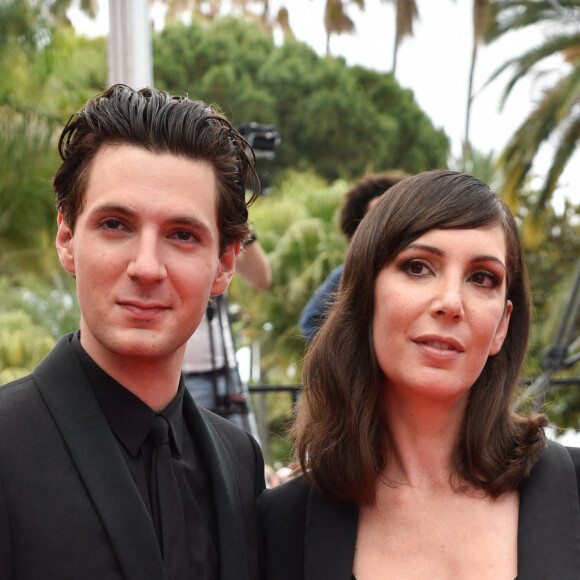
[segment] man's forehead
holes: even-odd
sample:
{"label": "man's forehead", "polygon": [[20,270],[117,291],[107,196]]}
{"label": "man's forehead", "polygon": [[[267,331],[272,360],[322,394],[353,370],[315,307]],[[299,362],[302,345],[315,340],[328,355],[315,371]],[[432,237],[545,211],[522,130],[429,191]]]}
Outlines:
{"label": "man's forehead", "polygon": [[91,207],[98,201],[99,206],[112,208],[116,205],[118,210],[128,214],[136,212],[145,205],[152,204],[171,215],[173,221],[195,221],[200,209],[204,214],[217,212],[218,200],[218,189],[215,169],[211,163],[167,152],[154,152],[144,148],[131,145],[116,144],[105,146],[98,151],[88,169],[83,189],[79,211],[83,210],[90,201]]}

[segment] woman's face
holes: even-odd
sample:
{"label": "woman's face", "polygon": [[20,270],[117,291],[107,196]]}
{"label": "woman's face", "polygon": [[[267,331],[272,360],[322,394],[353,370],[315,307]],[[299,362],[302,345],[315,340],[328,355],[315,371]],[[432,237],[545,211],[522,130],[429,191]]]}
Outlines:
{"label": "woman's face", "polygon": [[375,307],[373,319],[373,335],[378,363],[385,376],[387,391],[403,396],[439,398],[458,400],[473,384],[481,372],[488,357],[499,352],[507,332],[512,305],[506,298],[506,247],[503,229],[497,225],[489,228],[465,229],[434,229],[417,238],[379,272],[375,285]]}

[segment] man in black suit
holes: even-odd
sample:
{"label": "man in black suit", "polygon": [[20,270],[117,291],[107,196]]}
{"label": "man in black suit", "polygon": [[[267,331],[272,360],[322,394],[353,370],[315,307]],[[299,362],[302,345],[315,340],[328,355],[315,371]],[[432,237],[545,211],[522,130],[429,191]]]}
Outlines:
{"label": "man in black suit", "polygon": [[234,272],[236,257],[248,235],[246,188],[259,192],[258,181],[244,139],[224,118],[199,101],[175,97],[153,89],[134,90],[118,84],[92,100],[69,120],[58,142],[63,161],[54,178],[58,210],[56,246],[62,266],[75,277],[81,313],[80,330],[63,337],[31,375],[0,388],[0,576],[1,580],[76,579],[90,580],[187,578],[231,580],[253,580],[259,576],[254,501],[264,487],[264,463],[256,441],[231,423],[197,407],[185,388],[180,368],[186,343],[201,319],[210,296],[224,293]]}

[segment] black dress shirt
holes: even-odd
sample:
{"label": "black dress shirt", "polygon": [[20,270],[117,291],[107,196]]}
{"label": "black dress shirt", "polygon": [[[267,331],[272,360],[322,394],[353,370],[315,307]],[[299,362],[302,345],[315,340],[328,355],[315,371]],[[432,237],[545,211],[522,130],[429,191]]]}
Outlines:
{"label": "black dress shirt", "polygon": [[[188,577],[204,580],[215,580],[219,575],[217,549],[217,527],[209,478],[202,457],[189,432],[182,413],[182,408],[185,386],[182,378],[175,398],[160,412],[168,421],[170,428],[170,443],[173,469],[180,488],[185,516],[188,563]],[[141,498],[150,516],[159,539],[160,535],[160,522],[154,521],[151,505],[151,471],[153,447],[148,437],[156,413],[140,399],[111,377],[94,362],[82,347],[80,341],[80,330],[72,338],[72,344],[88,376],[92,388],[112,431],[116,438],[121,452]]]}

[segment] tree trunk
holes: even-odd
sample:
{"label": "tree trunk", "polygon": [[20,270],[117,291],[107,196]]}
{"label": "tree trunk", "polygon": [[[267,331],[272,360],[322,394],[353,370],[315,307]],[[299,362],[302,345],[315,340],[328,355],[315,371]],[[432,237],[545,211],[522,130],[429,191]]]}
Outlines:
{"label": "tree trunk", "polygon": [[471,149],[469,132],[470,124],[471,109],[474,97],[473,94],[473,88],[474,74],[477,57],[478,41],[476,37],[474,36],[468,84],[466,109],[465,130],[462,149],[462,171],[467,171],[467,166],[471,158]]}
{"label": "tree trunk", "polygon": [[396,33],[393,51],[393,57],[391,73],[395,76],[396,70],[398,53],[398,49],[400,42],[399,36]]}

